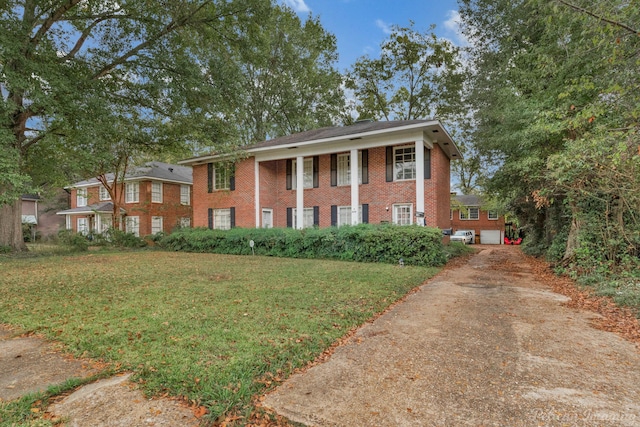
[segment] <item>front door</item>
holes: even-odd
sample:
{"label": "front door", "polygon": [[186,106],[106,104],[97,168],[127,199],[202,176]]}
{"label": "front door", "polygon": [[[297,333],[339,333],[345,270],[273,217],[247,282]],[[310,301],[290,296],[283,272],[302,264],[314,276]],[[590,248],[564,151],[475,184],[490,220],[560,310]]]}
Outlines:
{"label": "front door", "polygon": [[262,209],[262,227],[265,228],[272,228],[273,226],[273,209]]}

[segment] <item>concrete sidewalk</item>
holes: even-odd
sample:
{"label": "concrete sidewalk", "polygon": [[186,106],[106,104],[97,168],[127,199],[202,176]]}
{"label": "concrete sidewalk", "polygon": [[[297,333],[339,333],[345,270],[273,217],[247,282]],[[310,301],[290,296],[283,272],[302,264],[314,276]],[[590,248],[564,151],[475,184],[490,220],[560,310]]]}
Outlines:
{"label": "concrete sidewalk", "polygon": [[363,327],[325,363],[294,376],[265,398],[265,405],[294,421],[317,426],[640,426],[640,355],[632,344],[613,334],[591,328],[590,322],[597,314],[569,309],[561,305],[566,298],[549,290],[533,276],[525,257],[515,247],[486,247],[465,265],[438,276],[374,322]]}

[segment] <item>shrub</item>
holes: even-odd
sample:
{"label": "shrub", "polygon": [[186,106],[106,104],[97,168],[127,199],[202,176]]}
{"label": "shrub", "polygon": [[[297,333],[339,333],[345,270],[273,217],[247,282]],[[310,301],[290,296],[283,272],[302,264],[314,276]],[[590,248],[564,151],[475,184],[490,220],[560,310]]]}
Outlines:
{"label": "shrub", "polygon": [[136,236],[132,233],[128,233],[114,228],[109,228],[109,229],[100,234],[95,235],[93,244],[100,246],[109,246],[121,248],[141,248],[147,246],[147,242],[142,238]]}
{"label": "shrub", "polygon": [[442,235],[439,229],[415,226],[374,225],[362,224],[355,226],[332,227],[323,229],[313,228],[300,230],[290,229],[246,229],[236,228],[227,231],[211,230],[204,228],[182,229],[162,238],[157,242],[160,247],[178,251],[203,252],[243,255],[252,254],[250,240],[254,242],[253,252],[257,255],[299,258],[313,258],[345,260],[363,262],[380,262],[397,264],[401,258],[406,265],[434,266],[444,265],[447,257],[442,244]]}
{"label": "shrub", "polygon": [[89,242],[86,236],[80,233],[76,233],[70,230],[61,230],[58,235],[59,242],[63,245],[68,247],[73,250],[78,251],[87,251],[89,246]]}

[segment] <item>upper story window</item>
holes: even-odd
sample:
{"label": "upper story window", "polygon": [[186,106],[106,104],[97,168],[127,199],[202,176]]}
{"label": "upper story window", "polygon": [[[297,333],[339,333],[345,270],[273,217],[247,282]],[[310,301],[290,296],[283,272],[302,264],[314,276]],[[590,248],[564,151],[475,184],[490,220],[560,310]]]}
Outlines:
{"label": "upper story window", "polygon": [[415,146],[403,146],[401,147],[394,147],[394,180],[412,180],[416,178],[416,169]]}
{"label": "upper story window", "polygon": [[88,195],[87,188],[78,188],[76,191],[76,203],[77,207],[82,207],[87,206]]}
{"label": "upper story window", "polygon": [[[313,158],[305,158],[303,162],[303,168],[304,166],[303,175],[303,188],[313,188]],[[294,159],[292,162],[292,189],[297,189],[297,161]]]}
{"label": "upper story window", "polygon": [[216,190],[235,190],[234,165],[229,163],[221,162],[219,163],[209,163],[207,170],[207,191],[210,193]]}
{"label": "upper story window", "polygon": [[151,201],[154,203],[162,203],[163,201],[163,187],[162,182],[152,182],[151,187]]}
{"label": "upper story window", "polygon": [[[351,185],[351,170],[350,153],[346,153],[342,154],[337,154],[337,186]],[[361,150],[358,154],[358,171],[362,171],[362,153]],[[358,178],[359,184],[362,184],[362,174],[360,174]]]}
{"label": "upper story window", "polygon": [[125,202],[128,203],[138,203],[139,201],[139,182],[129,182],[125,184]]}
{"label": "upper story window", "polygon": [[499,216],[497,211],[495,210],[489,210],[488,213],[488,219],[491,220],[498,220]]}
{"label": "upper story window", "polygon": [[464,207],[460,209],[460,212],[459,216],[460,220],[478,220],[479,218],[479,208],[477,207]]}
{"label": "upper story window", "polygon": [[190,205],[190,186],[188,185],[181,185],[180,188],[180,203],[183,205]]}
{"label": "upper story window", "polygon": [[101,185],[99,188],[99,199],[100,201],[104,201],[111,200],[111,197],[107,189],[104,185]]}

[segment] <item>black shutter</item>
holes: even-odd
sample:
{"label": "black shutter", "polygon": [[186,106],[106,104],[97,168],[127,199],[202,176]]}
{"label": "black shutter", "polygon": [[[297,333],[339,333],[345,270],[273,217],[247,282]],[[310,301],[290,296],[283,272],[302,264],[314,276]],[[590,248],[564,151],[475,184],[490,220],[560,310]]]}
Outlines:
{"label": "black shutter", "polygon": [[313,208],[314,224],[315,226],[319,226],[319,206],[314,206]]}
{"label": "black shutter", "polygon": [[338,206],[336,205],[331,205],[331,226],[337,226],[337,218]]}
{"label": "black shutter", "polygon": [[331,154],[331,159],[330,163],[331,163],[330,167],[331,173],[330,172],[331,180],[331,186],[337,186],[337,154]]}
{"label": "black shutter", "polygon": [[362,207],[362,222],[366,224],[369,223],[369,204],[363,204]]}
{"label": "black shutter", "polygon": [[362,176],[362,184],[368,184],[369,182],[368,165],[368,150],[362,150],[362,172],[361,170]]}
{"label": "black shutter", "polygon": [[313,159],[313,188],[318,188],[319,186],[319,156],[314,156]]}
{"label": "black shutter", "polygon": [[230,191],[234,191],[235,189],[235,165],[231,165],[229,166],[230,180]]}
{"label": "black shutter", "polygon": [[235,219],[235,207],[232,207],[228,210],[230,210],[230,226],[231,228],[235,228],[236,224]]}
{"label": "black shutter", "polygon": [[212,193],[213,189],[213,163],[208,163],[207,166],[207,185],[208,193]]}
{"label": "black shutter", "polygon": [[292,228],[293,227],[292,208],[288,207],[286,212],[287,220],[287,226],[288,228]]}
{"label": "black shutter", "polygon": [[214,209],[210,208],[208,210],[208,227],[209,229],[213,229],[213,210]]}
{"label": "black shutter", "polygon": [[431,179],[431,150],[425,147],[424,150],[424,179]]}
{"label": "black shutter", "polygon": [[392,182],[393,180],[393,147],[386,147],[386,182]]}
{"label": "black shutter", "polygon": [[292,160],[287,158],[286,163],[286,189],[291,191],[292,187]]}

